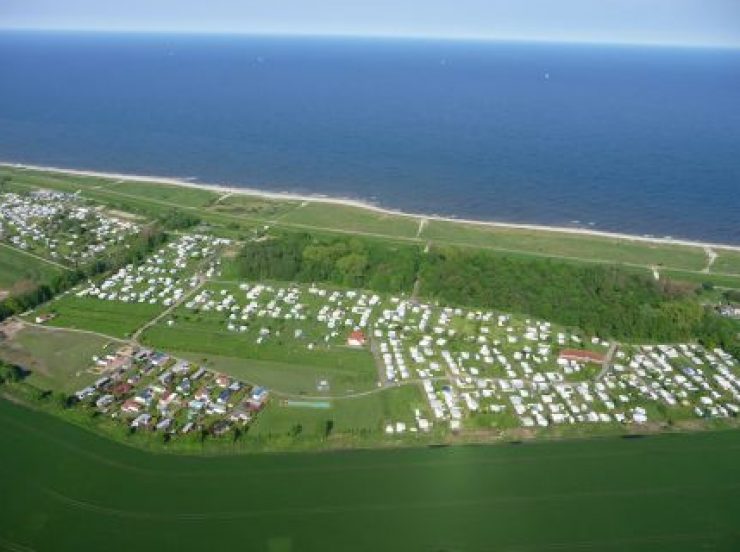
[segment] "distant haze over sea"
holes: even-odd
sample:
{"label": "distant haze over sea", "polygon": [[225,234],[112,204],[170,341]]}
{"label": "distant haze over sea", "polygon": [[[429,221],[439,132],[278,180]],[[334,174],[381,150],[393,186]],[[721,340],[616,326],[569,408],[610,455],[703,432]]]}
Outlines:
{"label": "distant haze over sea", "polygon": [[634,233],[740,243],[740,51],[727,50],[467,42],[162,35],[55,34],[7,32],[0,35],[0,160],[72,168],[194,178],[206,182],[362,199],[407,211],[500,221],[582,226]]}

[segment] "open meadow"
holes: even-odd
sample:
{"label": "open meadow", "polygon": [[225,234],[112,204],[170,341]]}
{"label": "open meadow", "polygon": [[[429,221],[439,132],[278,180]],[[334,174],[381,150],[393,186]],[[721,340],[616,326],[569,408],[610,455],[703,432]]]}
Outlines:
{"label": "open meadow", "polygon": [[154,318],[164,310],[161,306],[141,303],[126,303],[77,297],[71,294],[67,294],[46,304],[35,311],[32,317],[48,315],[55,315],[49,324],[56,327],[77,329],[97,332],[117,338],[126,338],[150,320]]}
{"label": "open meadow", "polygon": [[62,272],[62,268],[7,245],[0,244],[0,294],[9,293],[23,288],[23,283],[35,284],[47,282],[50,278]]}
{"label": "open meadow", "polygon": [[113,340],[91,334],[60,329],[26,326],[8,339],[0,341],[0,359],[23,367],[28,373],[26,381],[38,389],[59,391],[69,394],[92,383],[99,376],[89,371],[92,356],[104,356],[117,348],[119,344]]}

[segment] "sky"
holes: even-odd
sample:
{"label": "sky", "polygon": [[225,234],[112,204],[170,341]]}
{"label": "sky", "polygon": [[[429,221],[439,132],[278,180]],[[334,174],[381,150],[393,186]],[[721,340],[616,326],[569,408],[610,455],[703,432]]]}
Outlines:
{"label": "sky", "polygon": [[622,43],[740,47],[740,0],[124,0],[0,0],[0,28],[111,31],[326,35],[424,37],[475,39]]}

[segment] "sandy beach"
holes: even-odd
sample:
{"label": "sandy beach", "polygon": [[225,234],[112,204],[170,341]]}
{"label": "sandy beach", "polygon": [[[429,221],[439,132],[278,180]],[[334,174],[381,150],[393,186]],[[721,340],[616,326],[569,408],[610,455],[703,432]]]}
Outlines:
{"label": "sandy beach", "polygon": [[664,238],[582,228],[575,228],[524,223],[514,223],[469,219],[412,213],[377,206],[364,201],[346,198],[267,191],[252,188],[190,181],[180,178],[129,174],[78,169],[69,169],[50,166],[31,165],[7,162],[0,162],[0,166],[18,169],[43,172],[56,172],[62,174],[104,178],[117,180],[158,183],[219,192],[226,194],[234,194],[278,200],[289,200],[341,205],[365,209],[378,213],[405,217],[417,220],[432,220],[497,228],[526,230],[588,236],[658,244],[717,249],[740,252],[740,245],[724,244],[672,238]]}

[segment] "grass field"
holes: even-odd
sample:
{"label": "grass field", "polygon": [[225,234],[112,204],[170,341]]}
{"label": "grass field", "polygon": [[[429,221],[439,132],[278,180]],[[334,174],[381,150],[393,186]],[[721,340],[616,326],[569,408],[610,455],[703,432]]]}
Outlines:
{"label": "grass field", "polygon": [[173,202],[181,206],[194,207],[204,207],[209,205],[217,199],[219,194],[205,190],[168,185],[163,185],[153,186],[149,183],[134,181],[114,181],[106,183],[106,189],[122,194],[131,195],[146,198],[165,203]]}
{"label": "grass field", "polygon": [[[376,438],[378,443],[384,441],[388,443],[383,434],[384,423],[413,420],[413,408],[418,408],[426,413],[426,403],[418,386],[410,385],[401,387],[386,389],[360,397],[330,400],[331,407],[327,409],[283,405],[281,400],[272,400],[266,410],[261,413],[250,432],[251,436],[278,435],[286,435],[286,445],[300,449],[302,440],[310,443],[311,439],[321,439],[325,434],[327,421],[331,420],[333,424],[331,433],[333,437],[340,439],[354,435],[363,435],[367,446]],[[297,423],[301,425],[301,433],[296,438],[291,434]]]}
{"label": "grass field", "polygon": [[364,359],[355,367],[345,368],[322,364],[311,364],[307,362],[289,362],[249,358],[245,357],[239,358],[210,353],[197,353],[167,348],[174,355],[204,364],[213,370],[227,374],[246,382],[267,387],[283,393],[294,394],[321,395],[316,386],[321,379],[329,381],[330,387],[326,394],[341,394],[372,389],[377,379],[375,368]]}
{"label": "grass field", "polygon": [[419,220],[415,219],[380,213],[357,207],[316,203],[308,203],[282,216],[280,222],[284,224],[292,224],[315,228],[335,229],[344,232],[353,232],[367,234],[408,238],[415,237],[419,227]]}
{"label": "grass field", "polygon": [[740,253],[732,252],[721,252],[711,267],[711,272],[725,273],[740,274]]}
{"label": "grass field", "polygon": [[256,196],[234,195],[221,198],[211,206],[209,210],[232,215],[243,215],[268,220],[272,220],[281,216],[291,210],[296,208],[301,203],[292,201],[279,201],[262,198]]}
{"label": "grass field", "polygon": [[39,389],[60,391],[71,393],[88,385],[99,377],[87,371],[91,364],[92,355],[101,356],[116,349],[116,343],[102,337],[82,333],[30,327],[26,327],[14,335],[11,341],[0,341],[0,358],[8,362],[19,365],[31,371],[25,380]]}
{"label": "grass field", "polygon": [[52,313],[57,315],[48,325],[60,327],[93,331],[119,338],[129,337],[133,332],[158,315],[165,308],[159,305],[152,305],[144,303],[125,303],[118,301],[109,301],[87,298],[79,298],[69,294],[43,305],[33,315]]}
{"label": "grass field", "polygon": [[707,264],[706,255],[701,249],[674,245],[660,245],[607,238],[527,230],[497,228],[440,221],[430,221],[425,227],[421,236],[435,242],[453,243],[519,252],[530,252],[553,256],[560,256],[568,258],[630,264],[663,266],[691,270],[700,270]]}
{"label": "grass field", "polygon": [[7,506],[0,517],[0,548],[15,550],[166,550],[238,549],[271,552],[345,550],[431,551],[538,550],[651,551],[737,550],[740,543],[737,518],[740,513],[740,466],[734,453],[740,446],[740,431],[625,439],[490,446],[203,458],[149,454],[111,442],[44,414],[0,400],[0,461],[5,475],[0,480],[0,495]]}
{"label": "grass field", "polygon": [[62,272],[61,268],[6,245],[0,243],[0,290],[10,291],[17,284],[24,281],[35,283],[47,281],[51,277]]}
{"label": "grass field", "polygon": [[355,350],[341,346],[328,350],[323,348],[311,351],[291,339],[258,345],[253,340],[208,324],[179,320],[173,328],[159,324],[147,330],[142,336],[142,343],[165,350],[189,353],[190,357],[201,362],[205,360],[215,368],[256,383],[262,383],[286,392],[310,392],[314,390],[319,379],[328,379],[334,391],[344,392],[365,390],[373,387],[378,376],[372,355],[367,350]]}

